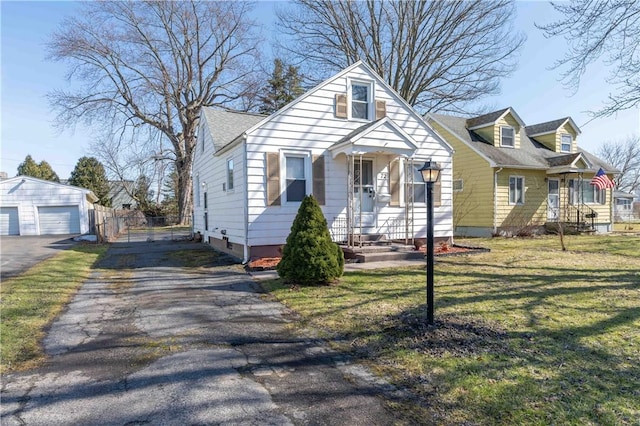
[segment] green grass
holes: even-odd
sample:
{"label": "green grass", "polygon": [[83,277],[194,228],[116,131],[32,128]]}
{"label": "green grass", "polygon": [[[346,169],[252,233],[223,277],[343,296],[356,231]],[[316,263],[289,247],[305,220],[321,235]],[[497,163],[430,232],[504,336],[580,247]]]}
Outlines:
{"label": "green grass", "polygon": [[636,236],[566,236],[569,251],[561,252],[558,238],[462,240],[456,242],[492,248],[492,252],[470,256],[438,258],[435,269],[435,305],[436,327],[424,327],[425,268],[349,272],[334,286],[301,288],[295,292],[278,280],[265,283],[276,297],[301,314],[301,327],[308,327],[333,341],[338,348],[352,352],[376,371],[418,394],[421,404],[394,404],[406,414],[407,422],[450,425],[467,424],[491,425],[496,424],[637,425],[640,416],[640,239]]}
{"label": "green grass", "polygon": [[69,301],[83,282],[87,279],[94,264],[107,251],[107,246],[91,244],[93,245],[78,245],[71,249],[63,251],[51,258],[42,262],[20,275],[2,282],[0,292],[2,298],[0,302],[0,334],[1,338],[0,355],[0,372],[25,369],[36,365],[44,359],[41,344],[45,329],[55,318]]}

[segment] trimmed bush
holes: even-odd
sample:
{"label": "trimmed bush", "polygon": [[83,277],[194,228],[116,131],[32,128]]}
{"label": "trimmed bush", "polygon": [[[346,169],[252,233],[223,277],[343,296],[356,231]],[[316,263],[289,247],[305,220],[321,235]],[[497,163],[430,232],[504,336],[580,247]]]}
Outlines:
{"label": "trimmed bush", "polygon": [[291,228],[291,232],[288,237],[282,253],[282,259],[277,267],[278,275],[288,282],[304,285],[313,285],[329,283],[342,275],[344,268],[344,256],[342,251],[336,243],[332,242],[326,220],[316,200],[310,194],[302,202]]}

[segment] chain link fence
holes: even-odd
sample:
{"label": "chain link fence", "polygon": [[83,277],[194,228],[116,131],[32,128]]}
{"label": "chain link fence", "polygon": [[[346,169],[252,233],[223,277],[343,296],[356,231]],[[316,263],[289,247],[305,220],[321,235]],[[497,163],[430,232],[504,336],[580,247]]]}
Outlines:
{"label": "chain link fence", "polygon": [[117,239],[129,242],[172,240],[187,240],[192,238],[193,232],[191,225],[179,225],[179,216],[161,216],[155,217],[145,216],[141,211],[116,210],[100,206],[96,206],[91,217],[91,226],[95,233],[98,242],[112,242]]}

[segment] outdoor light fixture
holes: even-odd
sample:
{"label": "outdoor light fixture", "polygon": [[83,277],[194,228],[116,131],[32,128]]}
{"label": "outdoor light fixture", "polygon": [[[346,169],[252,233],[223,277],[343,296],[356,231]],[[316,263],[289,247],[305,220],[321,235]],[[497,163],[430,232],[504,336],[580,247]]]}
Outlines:
{"label": "outdoor light fixture", "polygon": [[426,269],[427,291],[426,297],[427,301],[427,324],[431,326],[434,322],[434,234],[433,211],[433,184],[439,180],[441,169],[436,162],[428,160],[419,171],[426,185],[427,213],[427,227],[426,250]]}

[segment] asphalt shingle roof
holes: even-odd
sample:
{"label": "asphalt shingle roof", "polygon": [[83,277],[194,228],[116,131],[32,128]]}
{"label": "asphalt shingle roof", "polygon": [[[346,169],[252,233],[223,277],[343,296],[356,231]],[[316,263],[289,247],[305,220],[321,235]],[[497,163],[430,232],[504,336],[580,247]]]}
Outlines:
{"label": "asphalt shingle roof", "polygon": [[466,122],[467,127],[472,128],[476,126],[494,122],[506,112],[510,108],[509,107],[479,116],[467,119]]}
{"label": "asphalt shingle roof", "polygon": [[527,135],[533,135],[554,132],[569,118],[567,117],[560,119],[528,126],[526,128]]}
{"label": "asphalt shingle roof", "polygon": [[247,130],[264,119],[266,115],[250,113],[222,110],[216,109],[209,107],[203,107],[203,112],[206,117],[209,130],[212,136],[215,149],[216,152],[230,143]]}
{"label": "asphalt shingle roof", "polygon": [[[431,116],[444,125],[467,144],[499,167],[547,169],[551,167],[571,164],[579,154],[564,154],[556,153],[534,139],[527,136],[527,131],[522,127],[519,133],[520,137],[520,149],[497,147],[484,140],[473,131],[468,130],[469,122],[466,118],[432,113],[427,118]],[[616,172],[615,168],[585,150],[578,148],[579,152],[591,163],[596,170],[600,167],[609,172]],[[483,122],[488,122],[488,119],[483,119]]]}

